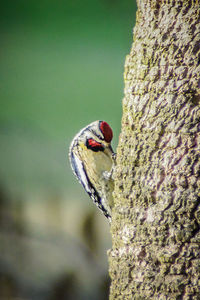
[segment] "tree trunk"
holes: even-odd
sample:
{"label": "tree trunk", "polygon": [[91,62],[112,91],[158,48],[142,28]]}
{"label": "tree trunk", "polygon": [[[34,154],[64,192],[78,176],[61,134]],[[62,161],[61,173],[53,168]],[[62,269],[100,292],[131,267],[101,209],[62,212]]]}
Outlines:
{"label": "tree trunk", "polygon": [[125,68],[125,96],[123,102],[123,109],[122,128],[117,151],[117,165],[115,171],[115,206],[112,215],[112,226],[111,226],[113,245],[109,253],[110,275],[112,280],[110,294],[110,299],[200,299],[200,144],[200,5],[199,1],[185,0],[138,0],[137,22],[134,31],[134,40],[130,54],[126,57]]}

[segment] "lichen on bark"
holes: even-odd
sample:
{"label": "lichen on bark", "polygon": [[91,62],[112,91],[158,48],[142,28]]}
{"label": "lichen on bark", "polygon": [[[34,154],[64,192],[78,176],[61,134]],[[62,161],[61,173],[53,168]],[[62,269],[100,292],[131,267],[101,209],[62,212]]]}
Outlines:
{"label": "lichen on bark", "polygon": [[110,299],[200,299],[200,156],[200,22],[200,1],[188,1],[138,0],[137,22],[134,31],[134,40],[130,53],[126,58],[124,75],[125,83],[123,106],[122,128],[117,151],[117,165],[115,171],[115,188],[114,193],[115,205],[112,217],[112,248],[109,252],[109,268],[111,279]]}

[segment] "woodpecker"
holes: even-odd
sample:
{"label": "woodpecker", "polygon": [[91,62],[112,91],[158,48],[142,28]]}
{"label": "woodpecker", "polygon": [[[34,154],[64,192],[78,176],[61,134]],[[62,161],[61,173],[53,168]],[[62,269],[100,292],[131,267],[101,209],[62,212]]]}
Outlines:
{"label": "woodpecker", "polygon": [[111,223],[111,211],[113,204],[113,198],[112,194],[114,186],[112,175],[115,161],[115,154],[111,146],[111,142],[113,137],[113,133],[111,128],[106,121],[95,121],[82,129],[74,138],[71,143],[69,153],[69,157],[72,169],[79,182],[80,182],[93,201],[108,219]]}

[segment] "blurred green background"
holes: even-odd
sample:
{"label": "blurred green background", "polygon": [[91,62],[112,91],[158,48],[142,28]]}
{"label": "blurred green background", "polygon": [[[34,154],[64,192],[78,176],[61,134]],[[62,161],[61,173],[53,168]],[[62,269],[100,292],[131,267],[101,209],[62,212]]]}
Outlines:
{"label": "blurred green background", "polygon": [[135,20],[136,4],[134,0],[58,0],[14,0],[16,1],[0,1],[0,34],[1,38],[0,63],[0,182],[0,300],[19,299],[23,300],[108,299],[108,288],[109,282],[106,250],[111,247],[109,227],[105,218],[98,212],[72,174],[68,160],[68,148],[73,136],[83,127],[95,120],[106,120],[114,130],[114,149],[117,146],[122,112],[121,102],[123,97],[123,74],[125,57],[129,52],[132,41],[132,30]]}

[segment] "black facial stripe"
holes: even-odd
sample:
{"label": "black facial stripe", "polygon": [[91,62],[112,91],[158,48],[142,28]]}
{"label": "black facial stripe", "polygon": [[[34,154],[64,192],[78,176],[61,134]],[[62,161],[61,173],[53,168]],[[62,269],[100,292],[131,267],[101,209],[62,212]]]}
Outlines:
{"label": "black facial stripe", "polygon": [[91,129],[90,131],[101,140],[102,140],[104,139],[105,138],[100,135],[95,131]]}
{"label": "black facial stripe", "polygon": [[100,140],[104,140],[104,137],[99,134],[89,126],[87,127],[82,131],[81,136],[82,136],[86,133],[84,132],[91,131],[89,132],[93,133],[93,135],[98,137]]}

